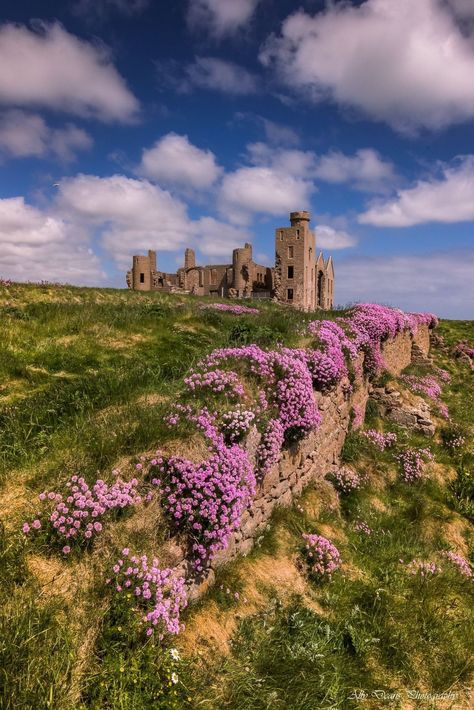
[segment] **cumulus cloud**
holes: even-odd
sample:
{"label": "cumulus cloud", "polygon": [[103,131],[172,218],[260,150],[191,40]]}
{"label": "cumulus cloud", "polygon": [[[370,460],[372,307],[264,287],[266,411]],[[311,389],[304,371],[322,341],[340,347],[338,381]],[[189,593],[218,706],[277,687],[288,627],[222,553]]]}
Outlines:
{"label": "cumulus cloud", "polygon": [[253,165],[270,167],[276,171],[283,173],[288,173],[296,177],[311,177],[314,173],[316,165],[316,155],[310,151],[305,151],[289,148],[277,148],[262,142],[251,143],[247,147],[247,155],[249,160]]}
{"label": "cumulus cloud", "polygon": [[315,227],[316,243],[317,248],[336,250],[348,248],[355,246],[357,244],[357,240],[347,232],[342,230],[339,230],[327,225],[320,224]]}
{"label": "cumulus cloud", "polygon": [[396,306],[409,311],[432,311],[443,317],[472,319],[472,305],[474,301],[474,250],[458,250],[406,256],[360,257],[338,261],[336,267],[336,300],[341,304],[357,301],[362,302],[377,302]]}
{"label": "cumulus cloud", "polygon": [[280,171],[272,167],[245,167],[225,175],[220,190],[221,209],[232,221],[245,222],[248,218],[249,213],[261,213],[279,216],[295,209],[295,205],[303,210],[309,203],[310,195],[314,188],[311,182]]}
{"label": "cumulus cloud", "polygon": [[58,210],[88,230],[93,227],[99,232],[102,245],[122,269],[130,267],[130,255],[152,248],[162,251],[174,251],[190,246],[197,248],[206,255],[221,256],[230,255],[231,249],[242,244],[249,236],[248,232],[210,217],[193,220],[189,217],[185,203],[158,186],[146,180],[137,180],[120,175],[104,178],[92,175],[81,175],[61,180],[58,191]]}
{"label": "cumulus cloud", "polygon": [[395,169],[392,163],[388,161],[384,161],[374,149],[361,149],[351,156],[346,155],[338,151],[334,151],[319,157],[314,173],[315,177],[326,182],[338,184],[343,183],[349,183],[350,187],[364,191],[376,192],[386,190],[396,179]]}
{"label": "cumulus cloud", "polygon": [[106,121],[129,121],[135,119],[139,106],[138,101],[128,89],[124,80],[114,67],[109,51],[102,45],[89,43],[69,33],[59,23],[49,24],[36,24],[34,30],[21,25],[7,24],[0,26],[0,104],[19,106],[40,106]]}
{"label": "cumulus cloud", "polygon": [[216,37],[221,38],[227,35],[231,35],[244,26],[251,19],[260,0],[189,0],[187,18],[188,26],[192,29],[205,30]]}
{"label": "cumulus cloud", "polygon": [[41,116],[24,112],[20,110],[10,110],[0,115],[0,153],[13,158],[34,157],[46,157],[51,156],[66,162],[74,160],[76,151],[90,149],[92,145],[92,139],[87,132],[73,124],[67,124],[64,128],[54,129],[49,127]]}
{"label": "cumulus cloud", "polygon": [[193,229],[199,250],[203,254],[210,257],[231,259],[231,253],[234,248],[240,247],[252,237],[247,230],[222,222],[211,217],[203,217],[195,222]]}
{"label": "cumulus cloud", "polygon": [[441,177],[418,181],[414,187],[399,190],[395,198],[391,200],[375,203],[365,212],[358,216],[359,223],[387,227],[403,227],[432,222],[451,223],[474,220],[474,154],[458,160],[455,165],[443,168]]}
{"label": "cumulus cloud", "polygon": [[214,154],[209,150],[203,150],[190,143],[188,137],[170,133],[159,140],[150,148],[144,150],[138,172],[152,180],[168,184],[176,184],[199,189],[208,188],[215,182],[221,173],[221,169],[218,165]]}
{"label": "cumulus cloud", "polygon": [[98,284],[106,277],[101,268],[99,260],[90,248],[86,236],[62,218],[44,212],[26,203],[23,197],[0,199],[0,242],[2,246],[0,253],[0,276],[22,281],[48,280],[80,284]]}
{"label": "cumulus cloud", "polygon": [[119,175],[104,178],[92,175],[79,175],[72,178],[66,178],[60,181],[58,191],[58,203],[63,212],[86,224],[95,225],[100,229],[103,246],[122,267],[129,266],[129,255],[152,247],[164,251],[172,251],[185,245],[189,240],[189,222],[186,205],[161,188],[145,180],[138,180]]}
{"label": "cumulus cloud", "polygon": [[373,118],[385,121],[396,129],[412,131],[424,126],[433,130],[474,117],[474,46],[471,38],[463,34],[452,13],[438,0],[367,0],[363,4],[330,3],[325,11],[312,15],[300,10],[288,17],[283,23],[280,37],[271,35],[262,49],[260,58],[264,65],[275,67],[283,81],[316,101],[329,98],[342,105],[355,107]]}
{"label": "cumulus cloud", "polygon": [[182,93],[189,93],[197,88],[211,91],[215,91],[233,96],[241,96],[255,94],[258,88],[257,77],[243,67],[233,62],[213,57],[205,57],[197,56],[193,62],[183,67],[179,63],[173,62],[157,63],[158,72],[164,83]]}

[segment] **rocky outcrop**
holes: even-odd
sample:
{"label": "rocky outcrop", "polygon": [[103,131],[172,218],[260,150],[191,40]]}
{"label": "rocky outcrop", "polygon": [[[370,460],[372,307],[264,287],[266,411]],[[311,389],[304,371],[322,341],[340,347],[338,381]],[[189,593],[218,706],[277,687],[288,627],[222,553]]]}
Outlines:
{"label": "rocky outcrop", "polygon": [[431,412],[427,403],[422,399],[417,397],[416,405],[411,404],[403,400],[402,393],[395,388],[391,383],[383,387],[370,388],[370,398],[377,403],[379,412],[381,416],[401,426],[420,432],[429,437],[434,436],[435,430],[435,425],[431,419]]}

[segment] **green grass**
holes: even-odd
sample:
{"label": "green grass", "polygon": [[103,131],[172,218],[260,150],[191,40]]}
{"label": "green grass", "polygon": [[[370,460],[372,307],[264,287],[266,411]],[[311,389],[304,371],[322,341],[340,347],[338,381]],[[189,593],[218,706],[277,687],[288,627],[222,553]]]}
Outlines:
{"label": "green grass", "polygon": [[[398,559],[429,558],[454,545],[447,531],[454,527],[472,552],[472,478],[473,378],[467,367],[438,351],[435,363],[449,370],[453,378],[442,396],[450,408],[454,424],[469,433],[462,453],[452,453],[439,438],[432,444],[437,460],[456,477],[408,487],[396,482],[396,468],[390,453],[376,453],[361,436],[350,435],[344,448],[344,461],[371,473],[371,483],[334,507],[313,504],[323,493],[307,490],[297,507],[275,511],[270,527],[246,560],[239,560],[219,571],[215,586],[184,615],[190,629],[210,607],[224,620],[240,618],[230,638],[230,653],[186,644],[186,632],[182,640],[182,661],[171,663],[168,647],[145,643],[130,611],[112,603],[103,582],[126,525],[136,519],[126,517],[113,522],[104,545],[62,562],[44,540],[28,548],[20,531],[22,521],[36,511],[34,497],[45,488],[58,486],[76,470],[92,481],[99,476],[109,481],[114,465],[130,466],[142,452],[170,444],[170,430],[162,425],[163,415],[182,392],[184,372],[213,348],[255,342],[264,347],[305,345],[305,326],[311,318],[334,318],[341,312],[306,314],[259,301],[260,316],[236,316],[198,309],[205,299],[108,289],[16,285],[0,291],[0,505],[6,504],[0,527],[0,708],[80,708],[134,710],[181,707],[226,708],[378,708],[377,701],[350,699],[353,690],[455,689],[459,692],[472,681],[472,585],[450,571],[423,585],[406,575]],[[346,570],[322,587],[305,578],[298,562],[302,531],[335,532]],[[286,567],[305,582],[303,591],[252,575],[267,560]],[[156,550],[168,534],[159,524],[147,529],[139,520],[126,537]],[[449,343],[473,338],[472,322],[442,322],[439,331]],[[374,532],[367,538],[354,530],[354,521],[365,519]],[[424,446],[426,440],[397,430],[403,443]],[[242,600],[251,588],[259,595],[249,615]],[[367,414],[367,426],[384,426],[373,406]],[[171,683],[171,672],[178,672],[179,684]]]}

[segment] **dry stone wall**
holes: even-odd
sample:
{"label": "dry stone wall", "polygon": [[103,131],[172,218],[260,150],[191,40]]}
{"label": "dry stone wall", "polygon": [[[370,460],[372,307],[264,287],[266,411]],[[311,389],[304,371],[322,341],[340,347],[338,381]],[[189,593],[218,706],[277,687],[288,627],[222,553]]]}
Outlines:
{"label": "dry stone wall", "polygon": [[[302,440],[296,443],[282,454],[280,462],[273,467],[259,484],[252,506],[243,514],[240,527],[231,538],[228,547],[216,555],[212,563],[213,569],[241,554],[247,554],[251,549],[256,538],[264,532],[275,506],[289,506],[310,482],[324,478],[326,474],[338,467],[339,459],[346,436],[350,429],[354,410],[363,418],[371,386],[367,378],[359,374],[353,384],[352,392],[347,378],[342,380],[335,389],[326,394],[318,393],[314,395],[323,417],[320,427]],[[398,374],[412,362],[413,347],[428,356],[430,343],[428,326],[418,327],[417,335],[413,336],[407,331],[383,343],[382,350],[387,369],[393,374]],[[251,451],[255,449],[258,442],[250,436],[248,444]],[[362,355],[361,357],[355,371],[362,372]],[[214,575],[211,568],[210,579]]]}

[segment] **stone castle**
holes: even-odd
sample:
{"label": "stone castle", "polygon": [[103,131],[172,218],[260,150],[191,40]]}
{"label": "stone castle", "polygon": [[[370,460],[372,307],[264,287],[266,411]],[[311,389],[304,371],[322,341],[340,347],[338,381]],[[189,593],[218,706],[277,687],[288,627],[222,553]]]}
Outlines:
{"label": "stone castle", "polygon": [[290,227],[280,227],[275,230],[275,266],[272,268],[255,263],[252,256],[252,245],[247,242],[243,248],[233,249],[232,264],[196,266],[195,251],[189,248],[185,250],[184,266],[179,268],[176,273],[167,273],[157,270],[156,252],[150,250],[147,256],[133,256],[133,267],[127,274],[127,284],[129,288],[145,291],[155,290],[173,292],[186,292],[198,295],[212,295],[229,298],[273,298],[282,303],[306,310],[332,309],[334,300],[334,268],[331,256],[325,261],[322,252],[316,257],[315,235],[309,227],[310,215],[307,211],[290,213]]}

